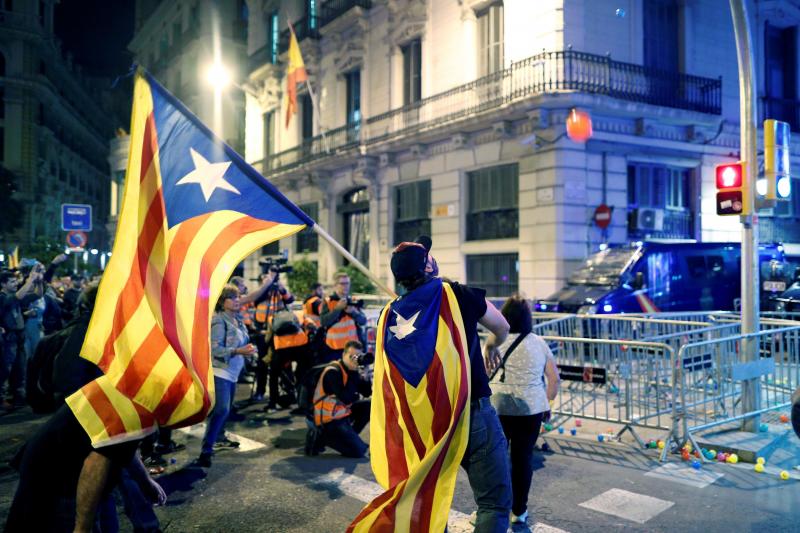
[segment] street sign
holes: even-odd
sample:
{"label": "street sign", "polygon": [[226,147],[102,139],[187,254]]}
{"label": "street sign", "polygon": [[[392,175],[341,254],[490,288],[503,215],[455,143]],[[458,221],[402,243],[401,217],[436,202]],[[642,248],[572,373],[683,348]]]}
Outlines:
{"label": "street sign", "polygon": [[66,231],[92,231],[92,206],[85,204],[62,204],[61,230]]}
{"label": "street sign", "polygon": [[71,248],[84,248],[88,242],[88,238],[85,232],[81,231],[70,231],[66,237],[66,241],[67,245]]}
{"label": "street sign", "polygon": [[612,208],[605,204],[600,204],[595,210],[593,218],[595,225],[602,229],[607,228],[610,224],[612,216]]}

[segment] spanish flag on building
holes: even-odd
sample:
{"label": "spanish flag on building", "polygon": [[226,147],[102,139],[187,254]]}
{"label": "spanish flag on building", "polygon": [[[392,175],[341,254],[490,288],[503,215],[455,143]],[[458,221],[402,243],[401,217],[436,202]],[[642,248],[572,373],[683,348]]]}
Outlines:
{"label": "spanish flag on building", "polygon": [[447,522],[460,463],[466,450],[469,434],[470,363],[463,322],[455,295],[448,284],[436,278],[389,304],[383,311],[379,320],[370,425],[371,464],[375,477],[385,491],[366,506],[349,527],[348,532],[408,532],[419,533],[443,531]]}
{"label": "spanish flag on building", "polygon": [[259,247],[315,224],[206,127],[147,73],[141,70],[136,74],[126,183],[112,257],[104,275],[81,355],[98,366],[105,374],[67,398],[67,402],[96,447],[138,438],[161,426],[184,426],[203,420],[214,403],[213,377],[210,362],[210,321],[216,300],[236,265]]}
{"label": "spanish flag on building", "polygon": [[289,25],[290,35],[288,54],[287,81],[287,108],[285,122],[285,127],[288,128],[291,116],[297,113],[297,84],[307,81],[307,73],[297,39],[291,24]]}

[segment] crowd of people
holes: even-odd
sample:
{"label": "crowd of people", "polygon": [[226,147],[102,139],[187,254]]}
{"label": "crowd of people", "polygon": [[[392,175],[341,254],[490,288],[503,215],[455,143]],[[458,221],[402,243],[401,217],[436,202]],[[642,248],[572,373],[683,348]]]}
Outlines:
{"label": "crowd of people", "polygon": [[[173,441],[168,427],[141,441],[94,449],[63,399],[101,374],[98,368],[79,356],[97,293],[97,281],[53,275],[66,256],[58,255],[47,268],[33,261],[18,272],[0,271],[0,323],[3,349],[0,383],[3,410],[25,405],[26,392],[35,411],[56,413],[14,458],[21,477],[5,530],[85,530],[116,531],[117,519],[111,488],[116,487],[136,531],[158,531],[159,525],[151,504],[165,501],[164,491],[147,473],[159,473],[166,465],[165,456],[186,446]],[[366,352],[364,305],[350,294],[350,279],[344,271],[334,274],[332,292],[326,296],[320,283],[312,284],[298,311],[291,310],[295,297],[281,279],[278,267],[271,267],[261,276],[257,289],[250,291],[244,279],[235,275],[221,291],[211,323],[210,342],[216,401],[207,419],[199,455],[192,466],[210,469],[215,452],[240,445],[225,432],[226,423],[236,411],[237,383],[251,383],[247,405],[262,403],[267,414],[283,409],[305,418],[307,429],[304,453],[314,457],[329,447],[346,457],[360,458],[369,455],[369,446],[359,435],[369,421],[372,354]],[[531,456],[540,428],[558,388],[558,373],[547,345],[531,332],[531,310],[525,299],[515,295],[499,311],[486,299],[484,290],[448,281],[457,299],[466,331],[471,365],[470,439],[461,465],[466,469],[477,502],[476,531],[505,531],[509,519],[523,523],[527,517],[527,497],[532,475]],[[391,267],[402,293],[409,294],[439,275],[428,237],[395,249]],[[478,338],[478,324],[491,333],[482,351]],[[41,388],[53,391],[50,404],[41,403]],[[53,472],[61,472],[59,484],[44,481]],[[26,383],[26,367],[34,368],[34,383]],[[56,513],[40,512],[51,505]]]}

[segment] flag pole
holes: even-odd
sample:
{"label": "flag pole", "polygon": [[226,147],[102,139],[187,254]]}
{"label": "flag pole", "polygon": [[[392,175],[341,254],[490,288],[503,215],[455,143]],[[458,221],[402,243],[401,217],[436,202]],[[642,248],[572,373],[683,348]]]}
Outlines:
{"label": "flag pole", "polygon": [[394,291],[393,291],[381,281],[347,250],[323,229],[317,224],[313,224],[312,229],[332,246],[360,271],[365,274],[368,278],[393,299],[397,297]]}
{"label": "flag pole", "polygon": [[[307,73],[305,79],[305,84],[310,96],[314,110],[318,118],[318,122],[324,148],[326,153],[330,153],[330,151],[325,132],[325,129],[322,124],[320,108],[318,99],[310,84]],[[296,35],[292,23],[287,21],[291,34],[296,42]],[[299,48],[299,41],[298,43],[297,42]]]}

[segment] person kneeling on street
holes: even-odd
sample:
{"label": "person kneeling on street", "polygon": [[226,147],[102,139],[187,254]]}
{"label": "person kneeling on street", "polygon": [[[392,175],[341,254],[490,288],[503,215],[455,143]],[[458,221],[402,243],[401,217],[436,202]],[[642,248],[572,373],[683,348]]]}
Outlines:
{"label": "person kneeling on street", "polygon": [[359,434],[369,421],[370,399],[358,399],[360,395],[371,396],[371,382],[362,378],[358,368],[371,363],[372,355],[363,353],[363,345],[358,341],[348,341],[343,351],[341,359],[326,365],[320,374],[314,394],[313,403],[314,407],[313,418],[314,427],[310,428],[306,441],[306,455],[318,455],[327,445],[347,457],[362,458],[369,446],[360,438]]}

